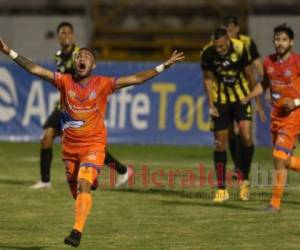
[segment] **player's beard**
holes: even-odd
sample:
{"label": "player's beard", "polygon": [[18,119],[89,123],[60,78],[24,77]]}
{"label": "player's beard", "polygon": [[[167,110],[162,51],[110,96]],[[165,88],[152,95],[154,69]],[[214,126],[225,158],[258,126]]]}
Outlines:
{"label": "player's beard", "polygon": [[289,46],[284,50],[282,51],[284,52],[279,51],[277,47],[276,50],[276,52],[279,57],[282,58],[287,54],[291,52],[291,48],[293,47]]}

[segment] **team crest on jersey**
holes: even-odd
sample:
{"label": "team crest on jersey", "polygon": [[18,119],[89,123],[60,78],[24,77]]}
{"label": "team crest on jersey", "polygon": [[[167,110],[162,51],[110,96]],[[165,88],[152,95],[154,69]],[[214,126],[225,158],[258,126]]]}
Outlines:
{"label": "team crest on jersey", "polygon": [[235,53],[231,54],[230,58],[232,62],[236,62],[238,59],[237,55],[238,54]]}
{"label": "team crest on jersey", "polygon": [[97,92],[93,91],[89,94],[89,100],[92,100],[96,98],[96,93]]}
{"label": "team crest on jersey", "polygon": [[223,68],[224,67],[226,67],[230,66],[230,61],[226,60],[222,63]]}
{"label": "team crest on jersey", "polygon": [[291,70],[287,69],[284,73],[285,78],[286,77],[290,77],[292,74]]}
{"label": "team crest on jersey", "polygon": [[272,74],[274,72],[274,68],[272,67],[268,67],[267,69],[267,73],[270,74]]}
{"label": "team crest on jersey", "polygon": [[95,153],[91,153],[87,156],[88,160],[96,160],[96,156]]}
{"label": "team crest on jersey", "polygon": [[76,93],[74,91],[70,90],[68,91],[68,95],[70,99],[74,99],[76,95]]}

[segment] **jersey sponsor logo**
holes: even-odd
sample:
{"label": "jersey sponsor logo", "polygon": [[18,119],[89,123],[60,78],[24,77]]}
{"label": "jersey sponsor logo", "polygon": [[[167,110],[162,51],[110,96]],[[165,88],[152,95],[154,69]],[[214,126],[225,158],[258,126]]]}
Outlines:
{"label": "jersey sponsor logo", "polygon": [[278,79],[274,80],[271,80],[271,85],[277,85],[281,86],[284,85],[285,86],[289,86],[293,84],[290,83],[286,83],[288,82],[281,80],[276,80]]}
{"label": "jersey sponsor logo", "polygon": [[274,92],[272,94],[272,98],[275,100],[279,100],[281,97],[282,96],[278,93]]}
{"label": "jersey sponsor logo", "polygon": [[231,77],[223,76],[222,78],[222,82],[229,84],[234,84],[236,82],[237,78],[235,77]]}
{"label": "jersey sponsor logo", "polygon": [[83,126],[85,122],[80,120],[74,120],[68,113],[64,112],[62,112],[61,115],[61,119],[63,126],[62,124],[62,129],[64,130],[68,128],[79,128]]}
{"label": "jersey sponsor logo", "polygon": [[222,66],[225,67],[227,67],[231,65],[230,61],[228,60],[224,60],[226,61],[222,62]]}
{"label": "jersey sponsor logo", "polygon": [[7,122],[13,119],[16,115],[16,108],[18,104],[18,98],[14,80],[8,70],[4,68],[0,68],[0,121],[3,122]]}
{"label": "jersey sponsor logo", "polygon": [[68,128],[79,128],[83,126],[84,122],[85,121],[68,121],[67,123],[66,121],[63,125],[63,130],[67,129]]}
{"label": "jersey sponsor logo", "polygon": [[89,94],[89,98],[87,99],[92,100],[96,98],[96,93],[97,92],[93,91]]}
{"label": "jersey sponsor logo", "polygon": [[94,153],[90,153],[87,157],[88,160],[96,160],[96,154]]}
{"label": "jersey sponsor logo", "polygon": [[292,74],[291,70],[287,69],[284,73],[285,78],[286,77],[290,77]]}
{"label": "jersey sponsor logo", "polygon": [[73,91],[71,90],[70,89],[67,93],[70,99],[74,99],[76,95],[77,94]]}

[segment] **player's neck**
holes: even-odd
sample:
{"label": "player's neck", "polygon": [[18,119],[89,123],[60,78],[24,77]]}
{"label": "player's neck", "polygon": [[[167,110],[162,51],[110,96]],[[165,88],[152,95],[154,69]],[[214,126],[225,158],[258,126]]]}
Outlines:
{"label": "player's neck", "polygon": [[62,45],[61,50],[63,54],[67,54],[70,53],[75,45],[73,44],[69,44],[71,45],[63,46]]}
{"label": "player's neck", "polygon": [[293,51],[288,51],[288,52],[282,55],[277,54],[279,55],[277,55],[278,59],[278,60],[283,61],[285,61],[291,56],[292,52]]}
{"label": "player's neck", "polygon": [[84,85],[88,84],[89,81],[91,77],[91,75],[90,75],[83,77],[82,77],[78,75],[77,74],[75,78],[76,80],[76,81],[82,85]]}

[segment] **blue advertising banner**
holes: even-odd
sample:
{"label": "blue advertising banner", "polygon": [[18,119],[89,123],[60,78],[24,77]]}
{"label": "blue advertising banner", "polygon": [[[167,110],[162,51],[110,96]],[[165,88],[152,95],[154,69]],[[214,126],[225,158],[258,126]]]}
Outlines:
{"label": "blue advertising banner", "polygon": [[[163,144],[184,145],[212,145],[213,141],[212,134],[209,130],[210,126],[207,101],[205,97],[201,70],[198,63],[181,63],[166,71],[142,85],[123,89],[111,96],[107,108],[106,124],[108,129],[109,143]],[[42,131],[42,124],[54,108],[55,104],[59,99],[59,94],[52,85],[36,77],[29,74],[13,63],[0,63],[0,139],[13,141],[28,140],[38,140]],[[120,76],[132,74],[156,66],[156,63],[132,62],[98,62],[97,67],[94,73],[99,75]],[[270,145],[269,123],[264,124],[257,122],[255,127],[256,145]],[[43,66],[53,69],[53,64],[42,63]]]}

